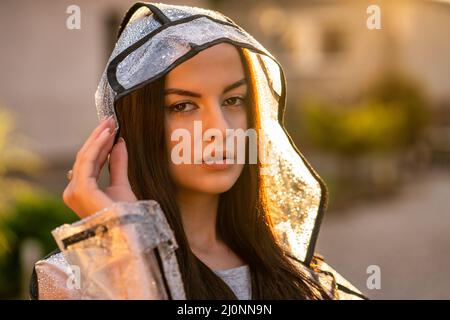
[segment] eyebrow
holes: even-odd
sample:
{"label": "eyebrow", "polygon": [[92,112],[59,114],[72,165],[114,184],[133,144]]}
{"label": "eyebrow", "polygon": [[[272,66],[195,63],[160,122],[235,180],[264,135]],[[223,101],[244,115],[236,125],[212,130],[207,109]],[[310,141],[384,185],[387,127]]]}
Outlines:
{"label": "eyebrow", "polygon": [[[169,88],[171,89],[166,89],[164,92],[165,95],[171,94],[175,94],[200,98],[202,97],[202,95],[198,93],[176,88]],[[224,88],[223,93],[223,94],[229,91],[242,85],[246,84],[246,78],[244,78]]]}

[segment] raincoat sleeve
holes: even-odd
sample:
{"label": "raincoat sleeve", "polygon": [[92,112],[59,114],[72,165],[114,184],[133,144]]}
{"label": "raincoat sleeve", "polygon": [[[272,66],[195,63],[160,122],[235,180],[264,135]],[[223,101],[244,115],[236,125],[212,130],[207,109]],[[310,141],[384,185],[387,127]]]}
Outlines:
{"label": "raincoat sleeve", "polygon": [[112,299],[116,300],[131,299],[185,299],[184,291],[175,254],[177,246],[173,233],[158,203],[151,200],[142,200],[135,202],[118,202],[94,214],[72,224],[65,224],[51,231],[60,249],[35,263],[30,285],[30,299]]}

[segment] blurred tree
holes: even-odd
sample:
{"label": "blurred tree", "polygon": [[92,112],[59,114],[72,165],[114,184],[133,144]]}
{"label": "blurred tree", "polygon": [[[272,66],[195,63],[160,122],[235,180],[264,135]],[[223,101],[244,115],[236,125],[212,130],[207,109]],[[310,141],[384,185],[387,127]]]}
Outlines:
{"label": "blurred tree", "polygon": [[6,212],[8,208],[14,201],[17,196],[30,189],[30,185],[23,180],[14,176],[21,175],[32,175],[43,167],[43,161],[36,155],[22,147],[26,142],[26,138],[13,132],[13,123],[12,114],[3,108],[0,108],[0,197],[0,216]]}
{"label": "blurred tree", "polygon": [[29,239],[37,240],[44,254],[52,251],[56,248],[56,244],[50,232],[53,229],[65,223],[70,223],[77,220],[76,215],[60,200],[52,195],[42,191],[35,190],[33,193],[25,193],[18,197],[14,206],[4,215],[0,221],[0,299],[11,298],[19,298],[21,293],[22,284],[21,276],[23,272],[31,274],[31,270],[21,270],[20,257],[20,252],[23,243]]}
{"label": "blurred tree", "polygon": [[328,154],[328,160],[333,161],[337,169],[325,173],[327,184],[330,180],[330,195],[340,205],[344,205],[351,199],[390,194],[399,183],[402,175],[407,169],[401,165],[403,155],[409,154],[420,144],[423,132],[429,121],[430,113],[425,99],[420,87],[397,74],[385,74],[376,81],[363,93],[357,103],[347,105],[327,103],[317,99],[310,99],[300,107],[297,119],[301,119],[299,129],[295,134],[312,147]]}
{"label": "blurred tree", "polygon": [[[13,133],[13,123],[11,114],[4,109],[0,109],[0,237],[0,299],[11,298],[19,298],[22,286],[21,279],[22,271],[20,261],[22,243],[30,238],[37,241],[45,253],[54,249],[56,245],[50,232],[54,228],[66,222],[76,221],[76,215],[60,200],[23,179],[17,176],[24,175],[33,175],[43,168],[44,164],[39,157],[23,148],[24,137]],[[27,271],[31,274],[31,270]]]}
{"label": "blurred tree", "polygon": [[305,135],[315,147],[350,157],[371,153],[383,153],[409,147],[415,143],[419,138],[428,121],[429,115],[425,100],[418,87],[396,75],[389,75],[384,77],[371,86],[359,103],[355,105],[334,106],[317,100],[309,100],[301,110],[301,120]]}

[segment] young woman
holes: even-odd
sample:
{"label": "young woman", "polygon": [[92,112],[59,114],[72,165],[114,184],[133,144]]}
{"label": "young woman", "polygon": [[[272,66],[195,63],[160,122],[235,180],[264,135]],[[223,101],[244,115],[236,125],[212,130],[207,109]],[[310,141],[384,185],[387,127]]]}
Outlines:
{"label": "young woman", "polygon": [[[163,289],[155,287],[153,291],[165,291],[152,297],[199,299],[310,299],[361,298],[361,293],[341,277],[314,254],[314,246],[326,198],[326,190],[323,183],[292,143],[282,123],[286,95],[283,70],[272,55],[230,19],[217,12],[192,7],[139,3],[129,10],[121,26],[120,36],[97,92],[97,107],[101,121],[78,152],[63,197],[64,201],[82,219],[71,226],[66,225],[52,231],[62,252],[53,254],[36,263],[31,289],[33,298],[43,299],[120,298],[147,298],[134,293],[149,290],[141,285],[145,272],[127,272],[135,258],[151,270]],[[105,223],[108,213],[120,211],[121,226],[134,209],[148,216],[162,211],[160,223],[151,220],[149,229],[141,228],[144,223],[134,221],[136,228],[130,233],[124,227]],[[167,263],[172,257],[161,250],[150,256],[129,247],[142,247],[142,242],[152,249],[172,236],[173,263]],[[78,264],[84,284],[75,288],[66,284],[71,275],[63,270],[70,264]],[[104,190],[100,189],[97,182],[102,168],[108,160],[111,184]],[[167,237],[148,235],[167,223]],[[118,259],[121,255],[123,243],[127,243],[127,259]],[[106,255],[90,253],[100,248],[107,249]],[[239,133],[248,133],[241,144]],[[149,201],[154,201],[155,206],[143,206]],[[127,283],[127,290],[115,290]],[[153,242],[144,242],[144,237],[151,237]],[[113,265],[103,261],[119,261]],[[252,139],[250,133],[255,133],[257,139]],[[101,278],[96,270],[103,270]]]}

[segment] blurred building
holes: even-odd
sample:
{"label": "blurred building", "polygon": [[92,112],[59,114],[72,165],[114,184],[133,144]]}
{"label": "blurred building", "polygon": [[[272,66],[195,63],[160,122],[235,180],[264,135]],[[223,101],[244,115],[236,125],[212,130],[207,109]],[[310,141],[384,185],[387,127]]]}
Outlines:
{"label": "blurred building", "polygon": [[[386,75],[397,74],[416,86],[425,97],[432,124],[426,131],[427,149],[431,157],[449,164],[450,156],[450,40],[450,1],[412,0],[383,1],[351,0],[300,0],[254,1],[217,1],[219,9],[238,21],[278,57],[282,63],[287,77],[287,123],[289,130],[299,127],[292,119],[298,119],[298,111],[307,100],[314,98],[331,101],[330,107],[350,105],[359,99],[375,81]],[[380,29],[369,29],[366,22],[373,14],[367,10],[373,4],[380,8]],[[334,167],[333,163],[325,163],[329,159],[318,153],[316,162],[313,153],[310,158],[320,169],[324,167]]]}
{"label": "blurred building", "polygon": [[[450,41],[450,2],[417,0],[375,1],[353,0],[301,0],[285,1],[245,1],[222,1],[223,11],[242,23],[267,47],[277,55],[284,64],[287,75],[289,88],[296,88],[287,93],[292,100],[300,99],[305,93],[330,96],[334,99],[347,99],[358,94],[379,74],[386,71],[397,70],[413,78],[421,84],[436,107],[443,105],[450,106]],[[366,9],[373,4],[380,6],[381,29],[369,30],[366,24],[369,14]]]}

